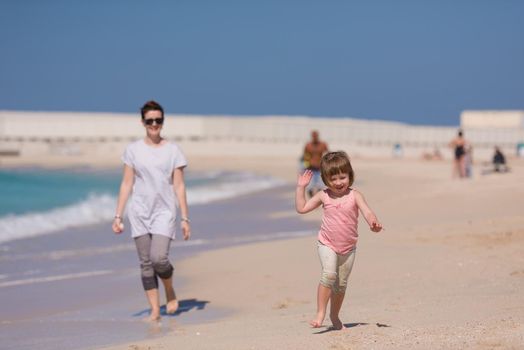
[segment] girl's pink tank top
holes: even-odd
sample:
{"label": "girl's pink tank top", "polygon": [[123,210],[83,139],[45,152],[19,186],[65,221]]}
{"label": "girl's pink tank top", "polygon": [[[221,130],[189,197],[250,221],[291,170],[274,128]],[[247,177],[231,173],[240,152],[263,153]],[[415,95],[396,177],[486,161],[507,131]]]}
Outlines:
{"label": "girl's pink tank top", "polygon": [[358,207],[355,200],[354,194],[354,190],[350,188],[350,192],[344,196],[342,201],[337,201],[328,194],[329,189],[322,191],[323,212],[322,223],[318,235],[318,240],[323,244],[331,248],[338,254],[345,254],[355,249],[358,238]]}

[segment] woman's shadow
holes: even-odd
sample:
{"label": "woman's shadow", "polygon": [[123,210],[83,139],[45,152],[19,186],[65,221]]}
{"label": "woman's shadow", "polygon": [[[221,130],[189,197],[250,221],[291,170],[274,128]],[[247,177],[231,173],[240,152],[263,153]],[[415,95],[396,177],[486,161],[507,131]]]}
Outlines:
{"label": "woman's shadow", "polygon": [[[209,301],[200,301],[196,299],[187,299],[183,300],[179,300],[179,307],[175,313],[169,314],[166,311],[166,306],[164,305],[161,306],[160,311],[161,315],[164,316],[173,317],[192,310],[193,309],[199,310],[203,310]],[[146,309],[136,313],[131,316],[135,317],[145,316],[150,313],[150,309]]]}

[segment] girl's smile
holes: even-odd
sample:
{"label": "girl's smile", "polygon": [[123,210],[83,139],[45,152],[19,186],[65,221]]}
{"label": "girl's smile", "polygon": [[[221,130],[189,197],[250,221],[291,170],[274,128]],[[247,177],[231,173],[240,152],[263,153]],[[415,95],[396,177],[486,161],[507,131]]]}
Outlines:
{"label": "girl's smile", "polygon": [[349,187],[349,175],[344,173],[341,173],[333,175],[329,178],[329,187],[334,193],[338,195],[342,195],[346,193],[346,192]]}

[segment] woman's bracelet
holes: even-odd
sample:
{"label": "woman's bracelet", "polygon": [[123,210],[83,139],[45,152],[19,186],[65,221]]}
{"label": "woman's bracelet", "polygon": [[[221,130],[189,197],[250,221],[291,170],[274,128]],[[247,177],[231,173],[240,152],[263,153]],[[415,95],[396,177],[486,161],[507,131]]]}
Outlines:
{"label": "woman's bracelet", "polygon": [[120,219],[118,220],[122,221],[122,217],[120,215],[116,215],[115,214],[114,219]]}
{"label": "woman's bracelet", "polygon": [[181,217],[180,220],[183,222],[191,223],[189,222],[191,222],[189,218],[185,217]]}

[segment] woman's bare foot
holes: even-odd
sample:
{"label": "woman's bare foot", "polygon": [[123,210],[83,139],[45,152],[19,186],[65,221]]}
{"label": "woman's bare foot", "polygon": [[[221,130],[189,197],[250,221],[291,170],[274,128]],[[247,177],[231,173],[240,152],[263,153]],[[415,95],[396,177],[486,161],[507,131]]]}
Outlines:
{"label": "woman's bare foot", "polygon": [[166,313],[171,314],[173,314],[178,310],[179,304],[177,299],[171,299],[173,300],[169,300],[166,305]]}
{"label": "woman's bare foot", "polygon": [[331,316],[330,318],[332,322],[334,331],[335,330],[341,330],[345,328],[343,324],[339,318]]}
{"label": "woman's bare foot", "polygon": [[178,310],[179,304],[176,295],[175,291],[172,284],[172,277],[168,279],[163,279],[162,281],[164,285],[166,298],[166,313],[169,314],[173,314]]}
{"label": "woman's bare foot", "polygon": [[161,318],[160,314],[160,310],[156,310],[154,311],[152,310],[149,316],[143,319],[143,321],[148,322],[158,322]]}

